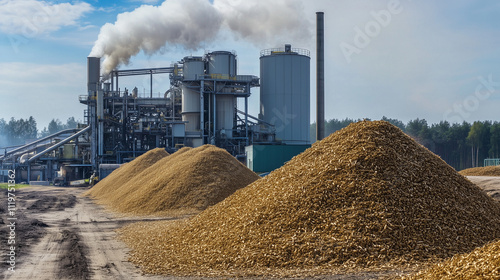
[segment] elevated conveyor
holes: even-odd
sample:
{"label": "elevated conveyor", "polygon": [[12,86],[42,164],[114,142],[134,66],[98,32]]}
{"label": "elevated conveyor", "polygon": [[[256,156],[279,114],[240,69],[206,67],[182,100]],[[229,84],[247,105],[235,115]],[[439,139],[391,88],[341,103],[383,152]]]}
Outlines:
{"label": "elevated conveyor", "polygon": [[46,149],[32,157],[28,159],[28,163],[30,163],[36,160],[41,157],[41,156],[50,152],[53,151],[61,146],[82,135],[90,131],[91,127],[89,126],[84,129],[81,130],[75,134],[69,137],[68,137],[54,145]]}
{"label": "elevated conveyor", "polygon": [[36,150],[41,145],[49,143],[54,139],[61,135],[68,134],[72,134],[77,132],[81,130],[79,129],[66,129],[42,138],[36,140],[27,144],[7,152],[5,154],[1,155],[0,156],[0,161],[3,161],[8,159],[12,157],[12,156],[19,155],[32,152]]}

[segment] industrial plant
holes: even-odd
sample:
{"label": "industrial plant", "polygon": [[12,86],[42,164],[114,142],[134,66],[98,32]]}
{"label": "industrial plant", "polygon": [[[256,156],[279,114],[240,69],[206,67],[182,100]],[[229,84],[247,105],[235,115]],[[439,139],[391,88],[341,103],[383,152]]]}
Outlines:
{"label": "industrial plant", "polygon": [[[7,152],[0,159],[3,165],[15,165],[24,181],[67,182],[88,178],[97,171],[101,170],[101,177],[105,176],[105,170],[131,160],[149,150],[159,147],[172,151],[184,146],[193,147],[210,144],[223,148],[257,172],[267,172],[280,166],[286,161],[310,146],[309,132],[310,126],[310,54],[309,50],[293,48],[287,44],[283,48],[265,49],[260,52],[260,77],[238,73],[238,61],[235,51],[220,51],[208,52],[202,56],[186,56],[170,67],[121,70],[114,70],[108,75],[101,75],[100,57],[87,57],[88,93],[79,96],[79,102],[86,105],[85,122],[81,129],[61,132]],[[151,96],[139,97],[137,87],[131,90],[120,88],[120,80],[128,76],[148,75],[151,82]],[[169,74],[170,88],[165,89],[164,97],[152,97],[153,75]],[[260,114],[252,117],[248,112],[248,100],[254,87],[260,87]],[[238,107],[239,103],[245,104],[243,108]]]}
{"label": "industrial plant", "polygon": [[[16,170],[16,180],[23,182],[37,182],[37,184],[72,185],[88,184],[91,178],[103,178],[124,163],[130,161],[154,148],[164,148],[171,153],[183,147],[197,147],[208,144],[223,148],[255,172],[264,173],[274,170],[310,146],[310,51],[287,44],[280,48],[265,49],[260,52],[260,77],[238,73],[238,63],[236,51],[212,51],[199,56],[187,56],[167,67],[123,70],[115,69],[108,73],[102,73],[100,57],[87,57],[87,92],[79,96],[79,102],[87,107],[84,112],[84,123],[77,129],[65,130],[4,152],[0,157],[0,179],[5,179],[7,170]],[[323,12],[317,12],[317,124],[316,139],[321,140],[324,136],[324,27]],[[137,87],[131,90],[120,88],[121,78],[149,75],[150,87],[150,96],[139,96]],[[153,97],[153,75],[169,74],[170,86],[164,90],[164,97]],[[260,105],[258,117],[248,114],[249,99],[255,87],[260,87]],[[237,104],[244,104],[242,109]]]}

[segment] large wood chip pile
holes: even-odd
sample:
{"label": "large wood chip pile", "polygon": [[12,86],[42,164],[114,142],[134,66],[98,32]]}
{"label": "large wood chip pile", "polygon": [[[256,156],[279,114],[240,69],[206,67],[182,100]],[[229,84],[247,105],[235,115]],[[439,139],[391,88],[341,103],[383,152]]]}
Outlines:
{"label": "large wood chip pile", "polygon": [[157,148],[147,152],[130,162],[124,164],[110,174],[94,186],[88,191],[84,194],[93,197],[99,197],[107,194],[125,185],[127,182],[140,173],[141,173],[144,167],[151,166],[159,160],[169,155],[163,148]]}
{"label": "large wood chip pile", "polygon": [[353,268],[416,264],[434,259],[448,258],[458,253],[470,252],[475,248],[500,237],[500,205],[435,155],[387,122],[379,121],[373,122],[363,121],[349,126],[327,137],[267,176],[238,191],[220,203],[206,210],[184,223],[142,223],[125,227],[121,236],[133,250],[130,259],[148,273],[165,274],[229,274],[235,271],[246,273],[265,273],[274,269],[310,269]]}
{"label": "large wood chip pile", "polygon": [[500,176],[500,166],[489,166],[485,167],[479,167],[466,169],[459,172],[461,174],[465,176]]}
{"label": "large wood chip pile", "polygon": [[500,241],[496,241],[475,250],[470,253],[457,255],[446,261],[435,265],[429,268],[419,272],[414,275],[403,277],[400,279],[411,280],[417,280],[421,279],[430,280],[450,280],[463,279],[492,280],[496,280],[500,279]]}
{"label": "large wood chip pile", "polygon": [[109,188],[109,192],[96,197],[100,203],[108,205],[113,209],[119,212],[145,215],[152,214],[171,214],[173,210],[182,210],[186,213],[198,212],[221,201],[239,189],[260,178],[226,151],[211,145],[205,145],[197,148],[184,148],[164,158],[149,166],[145,165],[141,167],[141,172],[126,182],[119,188],[115,187]]}

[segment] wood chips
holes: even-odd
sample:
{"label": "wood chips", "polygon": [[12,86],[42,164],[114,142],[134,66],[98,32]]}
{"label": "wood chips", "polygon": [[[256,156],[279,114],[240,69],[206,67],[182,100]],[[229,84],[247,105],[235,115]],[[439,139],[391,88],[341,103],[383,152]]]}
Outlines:
{"label": "wood chips", "polygon": [[280,269],[280,275],[295,274],[297,270],[317,270],[345,268],[372,268],[416,264],[431,260],[448,258],[458,253],[470,252],[475,248],[500,237],[500,205],[439,158],[404,134],[401,130],[387,122],[379,121],[373,122],[363,121],[349,126],[327,137],[267,176],[238,191],[223,201],[187,221],[142,223],[130,225],[121,230],[121,238],[133,249],[130,259],[147,273],[185,275],[250,275],[254,274],[269,275]]}
{"label": "wood chips", "polygon": [[147,152],[130,162],[124,164],[107,176],[97,184],[84,194],[93,197],[100,197],[115,191],[123,186],[130,180],[137,175],[142,172],[143,169],[152,165],[161,159],[169,155],[163,148],[157,148]]}
{"label": "wood chips", "polygon": [[496,241],[475,250],[470,253],[457,255],[446,261],[419,272],[413,275],[400,278],[400,279],[411,280],[426,279],[445,280],[466,279],[489,280],[495,280],[500,279],[500,241]]}
{"label": "wood chips", "polygon": [[121,180],[102,187],[100,193],[94,193],[93,189],[88,193],[97,199],[101,203],[107,205],[118,212],[144,215],[157,214],[188,213],[198,212],[221,201],[238,189],[246,186],[260,177],[247,168],[226,151],[211,145],[205,145],[194,149],[190,148],[183,148],[171,155],[160,159],[152,164],[135,164],[133,168],[136,175],[126,181]]}
{"label": "wood chips", "polygon": [[500,166],[489,166],[485,167],[479,167],[466,169],[459,172],[461,174],[465,176],[500,176]]}

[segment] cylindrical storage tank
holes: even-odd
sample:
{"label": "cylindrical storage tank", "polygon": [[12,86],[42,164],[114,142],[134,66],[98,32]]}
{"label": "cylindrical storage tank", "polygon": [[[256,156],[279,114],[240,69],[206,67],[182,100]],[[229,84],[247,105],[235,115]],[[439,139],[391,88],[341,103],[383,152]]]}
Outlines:
{"label": "cylindrical storage tank", "polygon": [[199,76],[204,75],[205,66],[205,62],[204,62],[202,57],[185,57],[183,60],[183,73],[184,81],[189,81],[200,80]]}
{"label": "cylindrical storage tank", "polygon": [[208,66],[208,74],[219,74],[223,75],[236,76],[237,72],[236,68],[237,68],[236,56],[233,52],[223,51],[212,52],[207,54]]}
{"label": "cylindrical storage tank", "polygon": [[198,113],[185,113],[187,114],[182,114],[182,121],[186,121],[189,122],[185,124],[185,131],[189,132],[193,132],[200,131],[200,114]]}
{"label": "cylindrical storage tank", "polygon": [[233,136],[232,130],[233,130],[235,116],[236,98],[234,95],[216,95],[216,129],[222,133],[220,134],[225,134],[225,138],[232,138]]}
{"label": "cylindrical storage tank", "polygon": [[181,104],[182,110],[182,121],[189,121],[186,125],[186,131],[200,131],[200,94],[198,90],[193,90],[184,85],[181,87],[182,91],[182,106]]}
{"label": "cylindrical storage tank", "polygon": [[196,112],[199,113],[200,111],[200,94],[198,90],[191,89],[184,85],[181,87],[182,91],[181,95],[182,97],[182,113],[192,113]]}
{"label": "cylindrical storage tank", "polygon": [[292,49],[290,45],[282,49],[270,49],[261,51],[260,64],[260,113],[262,114],[263,120],[274,125],[276,130],[276,139],[288,144],[306,144],[310,143],[310,51],[302,49]]}

